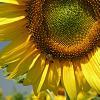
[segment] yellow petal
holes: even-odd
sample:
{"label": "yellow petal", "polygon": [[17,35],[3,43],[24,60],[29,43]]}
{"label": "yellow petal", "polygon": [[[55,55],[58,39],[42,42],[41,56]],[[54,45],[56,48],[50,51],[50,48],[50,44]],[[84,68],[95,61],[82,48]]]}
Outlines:
{"label": "yellow petal", "polygon": [[97,48],[97,49],[94,55],[93,54],[91,61],[93,59],[92,63],[93,62],[95,66],[94,68],[93,66],[94,71],[97,73],[99,78],[100,78],[100,48]]}
{"label": "yellow petal", "polygon": [[22,5],[26,6],[26,2],[31,0],[0,0],[1,3],[6,3],[10,4],[19,5],[24,6]]}
{"label": "yellow petal", "polygon": [[15,62],[13,59],[14,62],[7,64],[8,66],[7,67],[7,71],[8,73],[12,73],[13,72],[15,68],[18,64],[20,61],[20,59],[17,60],[17,58]]}
{"label": "yellow petal", "polygon": [[30,45],[29,41],[26,41],[29,40],[30,38],[30,36],[29,36],[25,42],[21,44],[15,48],[14,48],[6,53],[2,56],[1,55],[1,59],[9,58],[10,57],[13,55],[14,55],[14,53],[21,51],[21,50],[26,48],[30,46],[31,44]]}
{"label": "yellow petal", "polygon": [[17,0],[0,0],[0,2],[7,3],[15,4],[19,4]]}
{"label": "yellow petal", "polygon": [[[27,49],[24,49],[24,50],[18,53],[18,52],[14,55],[7,59],[5,59],[2,61],[3,63],[8,65],[7,70],[9,72],[13,72],[16,67],[18,64],[19,62],[20,64],[20,62],[26,55],[27,54],[28,54]],[[26,62],[24,63],[23,61],[23,65],[19,68],[22,68],[24,66],[25,69],[27,70],[29,65],[30,65],[30,64],[32,60],[31,61],[32,57],[31,56],[29,61],[28,59],[26,64]],[[28,52],[29,50],[31,52],[29,49],[30,49],[29,47]],[[25,67],[26,67],[27,68],[25,68]],[[23,70],[23,72],[24,72],[24,71]]]}
{"label": "yellow petal", "polygon": [[76,100],[77,92],[76,87],[76,83],[75,78],[74,69],[72,63],[68,64],[67,63],[65,64],[64,62],[63,69],[63,83],[68,94],[71,100]]}
{"label": "yellow petal", "polygon": [[[14,62],[25,57],[27,53],[28,55],[29,53],[29,52],[33,51],[35,47],[33,45],[35,44],[31,43],[33,44],[29,43],[25,46],[25,44],[24,43],[26,42],[22,43],[24,45],[23,47],[20,43],[20,45],[16,47],[16,45],[13,46],[15,47],[14,49],[12,44],[11,46],[10,44],[11,50],[10,49],[7,45],[8,48],[6,49],[2,49],[5,50],[0,52],[1,53],[0,62],[1,67],[3,67],[4,64],[9,64]],[[22,56],[23,55],[25,56]]]}
{"label": "yellow petal", "polygon": [[[45,81],[45,79],[48,71],[48,68],[49,68],[49,62],[46,62],[45,66],[42,66],[43,67],[43,70],[41,74],[39,74],[39,72],[37,74],[39,77],[36,77],[37,79],[35,79],[35,77],[37,75],[33,76],[34,77],[34,79],[33,79],[33,84],[32,85],[33,85],[33,90],[35,94],[39,93],[41,90]],[[36,82],[34,83],[34,80],[36,80]],[[38,68],[39,69],[39,67]],[[38,74],[39,74],[39,75]]]}
{"label": "yellow petal", "polygon": [[64,96],[59,95],[54,97],[56,98],[53,100],[66,100],[66,97]]}
{"label": "yellow petal", "polygon": [[[6,11],[4,10],[3,11],[0,11],[0,19],[2,19],[5,18],[5,20],[6,20],[8,21],[11,20],[11,18],[16,18],[17,17],[18,18],[19,16],[25,16],[25,13],[23,9],[17,10],[14,11],[13,9],[12,11],[9,11],[6,9]],[[16,21],[16,19],[15,20]],[[1,21],[3,21],[1,20]],[[8,19],[8,20],[7,19]],[[13,20],[14,20],[14,19]],[[18,20],[19,20],[19,19]]]}
{"label": "yellow petal", "polygon": [[[18,27],[19,28],[14,30],[16,31],[10,30],[7,31],[7,29],[5,30],[1,30],[2,34],[0,34],[0,41],[4,42],[6,41],[10,41],[13,42],[17,41],[19,42],[20,41],[24,42],[22,41],[25,40],[28,36],[27,31],[26,32],[25,36],[24,33],[25,29],[26,30],[25,28],[21,27],[20,28]],[[14,38],[18,36],[20,38]],[[25,38],[24,39],[22,37],[24,36]],[[22,40],[20,40],[21,38]],[[4,33],[4,34],[3,35],[3,33]],[[20,43],[21,45],[21,42]],[[19,41],[18,41],[18,40],[19,40]]]}
{"label": "yellow petal", "polygon": [[[18,29],[15,28],[15,31],[12,28],[9,28],[9,30],[7,30],[8,28],[7,29],[5,29],[4,30],[2,29],[2,30],[0,30],[0,41],[12,41],[13,43],[14,41],[18,41],[18,40],[23,41],[23,38],[22,37],[24,36],[25,37],[24,40],[26,39],[26,37],[28,37],[28,34],[27,34],[28,33],[27,30],[22,26],[20,28],[18,27]],[[24,34],[24,31],[26,30],[26,34]],[[18,36],[19,38],[14,38]],[[20,40],[21,38],[22,40]],[[21,43],[21,42],[20,43]]]}
{"label": "yellow petal", "polygon": [[[7,70],[7,71],[11,73],[12,72],[14,71],[16,67],[26,55],[30,54],[28,53],[34,50],[34,47],[33,49],[29,49],[32,47],[29,47],[22,50],[22,51],[18,53],[18,52],[14,55],[8,59],[3,61],[5,61],[5,65],[6,63],[8,65]],[[28,60],[21,62],[23,63],[19,65],[19,72],[16,74],[17,76],[24,73],[29,70],[30,65],[35,56],[35,53],[34,56],[30,56],[30,59],[26,59]],[[27,52],[27,50],[28,50],[28,51]]]}
{"label": "yellow petal", "polygon": [[53,92],[56,91],[54,92],[58,91],[56,90],[59,84],[61,77],[61,67],[58,61],[53,61],[53,63],[51,62],[49,67],[47,75],[45,81],[45,87],[48,88],[50,89],[48,90],[53,90]]}
{"label": "yellow petal", "polygon": [[87,92],[90,88],[89,84],[87,83],[86,79],[85,79],[80,66],[78,65],[74,67],[77,69],[75,69],[75,73],[77,86],[77,90],[78,92],[82,91]]}
{"label": "yellow petal", "polygon": [[[33,62],[31,62],[31,66],[33,67],[28,72],[26,79],[24,80],[24,83],[23,83],[24,85],[30,85],[30,84],[33,84],[34,85],[38,79],[40,79],[40,77],[44,69],[44,66],[45,66],[45,57],[42,55],[38,58],[38,60],[34,63],[34,65],[33,65],[34,59]],[[37,71],[38,71],[38,72]],[[37,73],[36,72],[37,72]]]}
{"label": "yellow petal", "polygon": [[92,88],[94,88],[100,95],[100,50],[99,48],[89,61],[83,64],[81,64],[82,71],[84,75],[84,76]]}
{"label": "yellow petal", "polygon": [[[29,44],[22,48],[16,49],[15,48],[19,47],[15,45],[14,44],[16,43],[12,44],[14,43],[10,44],[10,47],[9,45],[1,51],[0,52],[1,57],[0,58],[0,64],[6,62],[4,63],[8,63],[13,60],[17,58],[21,55],[27,51],[30,51],[26,49],[31,48],[32,44],[29,43]],[[20,46],[21,46],[21,45],[20,44]],[[13,47],[14,47],[14,48],[13,49]],[[33,49],[34,49],[34,48],[33,47]],[[16,51],[13,51],[14,50]],[[14,52],[11,52],[12,51]]]}
{"label": "yellow petal", "polygon": [[[6,30],[7,32],[8,29],[12,28],[13,32],[14,31],[16,27],[16,30],[18,26],[18,28],[23,25],[24,27],[26,24],[26,20],[24,19],[20,20],[19,20],[15,22],[2,25],[0,27],[0,33],[3,33],[1,31]],[[7,27],[7,30],[6,29]],[[14,29],[13,30],[13,28],[14,28]]]}
{"label": "yellow petal", "polygon": [[0,18],[12,18],[21,16],[25,15],[25,7],[24,6],[20,6],[11,4],[7,4],[3,3],[4,4],[0,4]]}
{"label": "yellow petal", "polygon": [[[10,49],[15,48],[15,47],[19,45],[25,41],[29,35],[29,33],[26,28],[25,25],[26,27],[26,21],[27,20],[23,19],[22,20],[8,24],[7,24],[0,26],[0,41],[11,41],[11,43],[9,44],[13,45]],[[8,45],[6,49],[8,49],[10,48],[9,47]],[[8,51],[10,50],[6,50]],[[3,51],[4,53],[4,50]]]}
{"label": "yellow petal", "polygon": [[57,84],[58,86],[61,80],[61,66],[59,61],[55,60],[54,63],[57,69],[56,68],[58,75],[58,80]]}
{"label": "yellow petal", "polygon": [[47,63],[42,74],[39,84],[37,89],[37,93],[39,93],[43,85],[48,71],[49,65],[48,63]]}
{"label": "yellow petal", "polygon": [[8,24],[9,23],[16,22],[17,21],[25,18],[25,16],[18,16],[20,17],[8,18],[0,18],[0,25]]}
{"label": "yellow petal", "polygon": [[[30,52],[29,54],[27,54],[27,56],[26,56],[19,62],[18,65],[15,67],[14,71],[8,76],[8,79],[11,79],[15,77],[18,76],[26,72],[28,70],[29,67],[28,67],[28,65],[26,65],[26,69],[24,65],[26,63],[27,64],[27,61],[30,61],[29,57],[32,56],[34,52],[35,53],[36,52],[36,49]],[[23,63],[25,63],[23,64]],[[29,59],[29,60],[28,59]]]}

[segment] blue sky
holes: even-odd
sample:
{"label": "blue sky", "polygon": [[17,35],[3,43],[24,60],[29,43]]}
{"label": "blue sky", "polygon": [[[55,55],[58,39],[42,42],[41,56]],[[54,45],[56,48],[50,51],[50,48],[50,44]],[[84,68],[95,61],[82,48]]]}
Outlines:
{"label": "blue sky", "polygon": [[9,43],[8,41],[6,42],[0,42],[0,49],[1,49]]}
{"label": "blue sky", "polygon": [[[24,94],[25,92],[27,94],[31,92],[32,91],[32,87],[30,86],[24,86],[21,84],[16,84],[16,82],[11,80],[6,80],[4,76],[2,75],[2,71],[0,71],[0,88],[4,89],[3,90],[4,95],[11,95],[16,89],[16,91]],[[10,42],[0,42],[0,50],[9,43]]]}

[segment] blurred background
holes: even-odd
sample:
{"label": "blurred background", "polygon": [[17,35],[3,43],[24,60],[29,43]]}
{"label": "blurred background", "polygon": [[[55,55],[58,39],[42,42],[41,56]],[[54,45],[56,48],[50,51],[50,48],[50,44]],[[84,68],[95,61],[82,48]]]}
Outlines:
{"label": "blurred background", "polygon": [[[18,84],[16,81],[12,80],[6,80],[5,71],[6,70],[0,70],[0,95],[3,95],[3,97],[6,97],[17,94],[20,95],[20,94],[25,95],[30,95],[32,91],[32,86],[23,86],[22,84]],[[0,42],[0,50],[1,50],[8,44],[10,43],[8,42]],[[0,100],[5,100],[5,99],[0,97]],[[10,100],[9,98],[8,100]]]}

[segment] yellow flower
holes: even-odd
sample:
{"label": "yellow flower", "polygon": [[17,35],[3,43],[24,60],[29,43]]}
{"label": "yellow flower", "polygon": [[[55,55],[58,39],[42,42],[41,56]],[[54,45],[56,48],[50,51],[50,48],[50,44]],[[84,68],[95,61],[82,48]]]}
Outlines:
{"label": "yellow flower", "polygon": [[99,0],[0,0],[1,4],[0,5],[0,41],[10,41],[11,43],[1,51],[0,56],[0,68],[6,67],[9,74],[8,79],[19,79],[25,85],[33,85],[33,89],[35,93],[39,93],[42,90],[48,89],[52,91],[56,92],[60,86],[64,88],[71,100],[75,100],[77,98],[77,94],[82,91],[87,91],[91,87],[97,91],[100,95],[100,11],[99,9],[100,5]]}
{"label": "yellow flower", "polygon": [[12,96],[6,96],[5,100],[13,100]]}

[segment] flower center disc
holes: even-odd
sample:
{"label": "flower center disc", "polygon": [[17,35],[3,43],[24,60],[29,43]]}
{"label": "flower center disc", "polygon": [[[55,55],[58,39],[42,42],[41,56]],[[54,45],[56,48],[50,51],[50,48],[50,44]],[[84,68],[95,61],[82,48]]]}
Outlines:
{"label": "flower center disc", "polygon": [[100,38],[100,30],[99,25],[100,27],[100,22],[96,20],[96,19],[95,15],[93,11],[88,9],[92,9],[92,7],[88,7],[84,5],[86,4],[81,3],[77,0],[31,0],[31,2],[29,2],[28,11],[27,9],[29,21],[29,27],[30,31],[33,35],[33,39],[36,43],[38,48],[42,51],[53,56],[55,58],[62,58],[71,59],[85,55],[93,49],[99,40]]}

